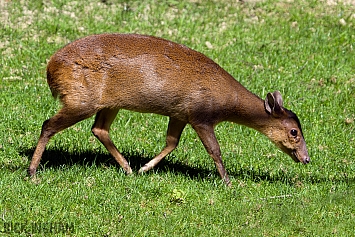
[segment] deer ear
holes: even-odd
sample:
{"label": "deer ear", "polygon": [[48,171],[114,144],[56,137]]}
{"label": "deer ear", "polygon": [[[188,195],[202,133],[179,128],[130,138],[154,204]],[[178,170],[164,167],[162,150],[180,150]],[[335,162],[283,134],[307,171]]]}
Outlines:
{"label": "deer ear", "polygon": [[282,97],[279,91],[276,91],[272,93],[268,93],[266,98],[265,101],[265,108],[268,113],[273,114],[273,115],[278,114],[283,111],[283,102]]}

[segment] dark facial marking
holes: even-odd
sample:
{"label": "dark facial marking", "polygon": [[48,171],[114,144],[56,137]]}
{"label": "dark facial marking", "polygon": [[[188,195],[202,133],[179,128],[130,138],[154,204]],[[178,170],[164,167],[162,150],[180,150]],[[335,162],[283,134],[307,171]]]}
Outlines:
{"label": "dark facial marking", "polygon": [[299,128],[301,132],[302,136],[303,136],[302,128],[299,120],[296,114],[294,113],[290,110],[285,109],[285,110],[287,113],[289,117],[290,118],[294,119],[296,121]]}

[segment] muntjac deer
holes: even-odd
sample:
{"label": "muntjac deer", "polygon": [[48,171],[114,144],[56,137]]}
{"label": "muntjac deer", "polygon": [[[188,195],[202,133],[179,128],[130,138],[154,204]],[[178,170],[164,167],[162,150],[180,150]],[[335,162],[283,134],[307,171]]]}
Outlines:
{"label": "muntjac deer", "polygon": [[109,130],[112,123],[120,109],[160,114],[170,117],[167,131],[166,146],[156,157],[142,167],[138,172],[144,172],[151,169],[177,147],[183,129],[188,123],[195,130],[207,151],[214,161],[221,178],[229,185],[230,181],[222,161],[220,148],[214,132],[215,125],[223,121],[230,121],[250,127],[264,134],[284,152],[293,158],[296,162],[309,163],[310,160],[299,120],[293,112],[283,107],[283,101],[280,92],[268,93],[264,101],[246,89],[228,73],[208,57],[183,45],[156,37],[134,34],[101,34],[86,37],[68,44],[51,57],[47,67],[47,81],[54,97],[59,96],[63,106],[57,114],[43,123],[41,134],[28,171],[31,177],[35,174],[46,145],[50,138],[60,131],[96,114],[96,118],[92,128],[93,133],[128,174],[133,173],[130,165],[117,149],[109,137]]}

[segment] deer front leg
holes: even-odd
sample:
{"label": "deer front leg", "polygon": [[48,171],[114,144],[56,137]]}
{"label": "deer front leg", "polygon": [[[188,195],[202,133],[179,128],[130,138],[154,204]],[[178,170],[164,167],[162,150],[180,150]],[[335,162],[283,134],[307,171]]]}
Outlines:
{"label": "deer front leg", "polygon": [[215,136],[214,129],[212,125],[208,125],[202,124],[204,125],[193,125],[194,130],[196,131],[199,137],[208,153],[213,159],[215,163],[217,169],[221,177],[226,184],[227,186],[231,186],[231,183],[222,161],[221,152],[220,147],[217,140]]}
{"label": "deer front leg", "polygon": [[139,172],[140,173],[146,172],[156,166],[162,159],[176,148],[179,142],[180,137],[183,130],[186,125],[186,122],[180,121],[170,117],[167,133],[166,141],[166,145],[164,149],[157,156],[151,160],[140,169]]}

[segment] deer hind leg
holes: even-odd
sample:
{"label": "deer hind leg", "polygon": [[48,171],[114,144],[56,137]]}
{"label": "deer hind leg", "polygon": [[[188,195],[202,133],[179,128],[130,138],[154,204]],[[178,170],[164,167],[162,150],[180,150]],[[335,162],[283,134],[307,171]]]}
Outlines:
{"label": "deer hind leg", "polygon": [[37,168],[39,164],[47,143],[48,143],[49,139],[57,133],[75,124],[80,121],[92,116],[97,111],[86,111],[84,112],[75,108],[63,107],[58,113],[43,123],[40,137],[34,153],[27,173],[31,176],[35,175]]}
{"label": "deer hind leg", "polygon": [[183,122],[179,120],[173,119],[175,118],[170,118],[168,126],[166,141],[166,145],[164,149],[154,158],[142,167],[139,171],[139,173],[142,173],[147,171],[151,169],[157,165],[162,159],[176,148],[179,142],[181,134],[185,126],[186,126],[186,122]]}
{"label": "deer hind leg", "polygon": [[132,170],[128,162],[118,150],[112,141],[109,136],[109,129],[117,114],[119,109],[104,109],[100,111],[99,111],[96,116],[94,126],[93,124],[92,131],[93,133],[100,141],[106,148],[119,164],[126,172],[127,174],[131,174]]}

